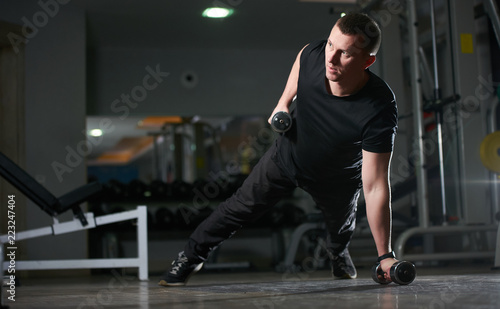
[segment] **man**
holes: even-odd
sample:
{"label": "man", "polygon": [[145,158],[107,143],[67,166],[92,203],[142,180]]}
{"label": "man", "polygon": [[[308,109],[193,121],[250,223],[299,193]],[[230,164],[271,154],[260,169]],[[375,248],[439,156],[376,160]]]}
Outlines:
{"label": "man", "polygon": [[239,190],[229,199],[221,204],[192,234],[184,250],[172,264],[171,270],[165,273],[158,284],[165,286],[178,286],[185,285],[190,276],[200,269],[212,250],[230,237],[245,224],[259,218],[282,198],[299,186],[310,194],[324,215],[327,228],[327,250],[331,261],[333,278],[356,278],[357,273],[348,251],[348,245],[354,232],[357,200],[362,187],[365,196],[367,215],[378,253],[385,280],[390,281],[390,268],[396,261],[391,249],[391,221],[389,168],[397,125],[397,110],[394,95],[386,83],[367,69],[374,63],[381,39],[380,29],[372,19],[363,14],[353,13],[340,18],[334,26],[327,40],[311,43],[300,51],[294,63],[283,93],[272,115],[280,110],[288,112],[292,99],[296,97],[292,129],[279,137],[254,168]]}

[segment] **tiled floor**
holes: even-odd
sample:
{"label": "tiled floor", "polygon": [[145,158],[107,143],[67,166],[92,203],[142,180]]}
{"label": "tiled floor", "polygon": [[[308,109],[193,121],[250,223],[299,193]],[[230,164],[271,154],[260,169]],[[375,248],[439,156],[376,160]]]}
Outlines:
{"label": "tiled floor", "polygon": [[283,308],[382,308],[386,309],[409,308],[500,308],[500,272],[490,270],[489,266],[471,268],[447,267],[419,268],[417,277],[411,285],[403,286],[392,284],[383,286],[372,281],[369,268],[358,269],[359,275],[356,280],[331,280],[329,272],[324,270],[294,275],[271,272],[250,272],[228,273],[201,272],[194,276],[186,287],[168,288],[156,286],[158,275],[152,275],[149,281],[141,282],[133,276],[125,276],[117,272],[113,272],[107,275],[69,278],[65,277],[43,279],[39,278],[26,278],[16,289],[15,302],[5,298],[9,295],[4,286],[4,304],[14,308],[73,308],[77,309],[90,308],[251,308],[260,309]]}

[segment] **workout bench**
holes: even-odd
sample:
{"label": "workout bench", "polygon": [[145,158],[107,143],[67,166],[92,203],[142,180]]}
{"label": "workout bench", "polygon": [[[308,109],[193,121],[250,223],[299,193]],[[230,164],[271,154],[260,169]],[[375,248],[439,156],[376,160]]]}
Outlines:
{"label": "workout bench", "polygon": [[[3,250],[5,244],[8,250],[10,240],[14,240],[16,245],[18,241],[50,235],[57,235],[95,228],[96,226],[137,219],[137,234],[138,254],[137,258],[80,259],[31,261],[15,261],[16,270],[76,269],[119,268],[138,268],[138,276],[140,280],[148,280],[147,216],[147,206],[138,206],[137,209],[113,214],[95,217],[91,212],[84,214],[79,205],[102,192],[102,186],[96,182],[85,185],[57,198],[0,151],[0,175],[53,218],[53,225],[26,231],[16,232],[15,239],[10,235],[0,235],[0,273],[3,277],[5,270],[9,268],[10,261],[4,261],[5,256]],[[65,222],[59,222],[57,216],[71,209],[74,215],[72,220]],[[3,290],[0,286],[0,305],[3,305]]]}

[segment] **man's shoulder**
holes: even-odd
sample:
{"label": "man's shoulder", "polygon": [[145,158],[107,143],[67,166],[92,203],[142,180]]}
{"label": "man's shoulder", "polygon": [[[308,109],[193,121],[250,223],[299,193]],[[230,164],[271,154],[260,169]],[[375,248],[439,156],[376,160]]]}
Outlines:
{"label": "man's shoulder", "polygon": [[370,86],[371,84],[370,90],[372,93],[372,95],[378,96],[386,99],[390,99],[394,100],[395,99],[395,95],[391,88],[390,87],[385,80],[384,80],[376,74],[368,70],[368,71],[370,75]]}
{"label": "man's shoulder", "polygon": [[302,52],[301,57],[301,66],[305,67],[314,66],[317,64],[319,59],[323,59],[324,57],[324,49],[326,42],[326,40],[317,40],[310,43],[306,46]]}
{"label": "man's shoulder", "polygon": [[317,40],[313,41],[307,45],[303,52],[304,55],[304,53],[311,54],[309,53],[320,51],[324,49],[326,42],[327,41],[323,39],[321,40]]}

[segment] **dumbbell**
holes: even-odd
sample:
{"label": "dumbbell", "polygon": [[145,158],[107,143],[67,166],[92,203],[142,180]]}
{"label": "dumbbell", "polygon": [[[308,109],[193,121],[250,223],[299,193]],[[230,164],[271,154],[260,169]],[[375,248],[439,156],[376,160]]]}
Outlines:
{"label": "dumbbell", "polygon": [[283,133],[287,131],[291,128],[292,122],[292,118],[287,112],[281,111],[274,114],[271,121],[271,126],[273,130],[279,133]]}
{"label": "dumbbell", "polygon": [[175,180],[172,184],[172,194],[174,198],[181,199],[189,198],[191,194],[193,189],[192,185],[182,180]]}
{"label": "dumbbell", "polygon": [[151,192],[152,197],[158,200],[163,200],[171,196],[171,189],[169,185],[161,180],[153,180],[149,185]]}
{"label": "dumbbell", "polygon": [[137,199],[142,199],[147,196],[150,195],[150,192],[147,184],[142,181],[138,179],[135,179],[130,181],[127,187],[128,193],[129,195],[130,193],[130,197]]}
{"label": "dumbbell", "polygon": [[[409,284],[415,280],[416,274],[416,268],[414,264],[410,262],[406,261],[398,261],[391,266],[390,271],[390,277],[392,281],[396,283],[401,285],[405,285]],[[372,279],[376,282],[382,284],[389,284],[390,282],[384,279],[381,279],[377,276],[379,275],[383,277],[384,273],[380,266],[380,257],[378,263],[372,267]]]}
{"label": "dumbbell", "polygon": [[155,224],[154,226],[159,230],[168,230],[173,229],[173,228],[175,221],[174,214],[166,207],[159,207],[155,213]]}

